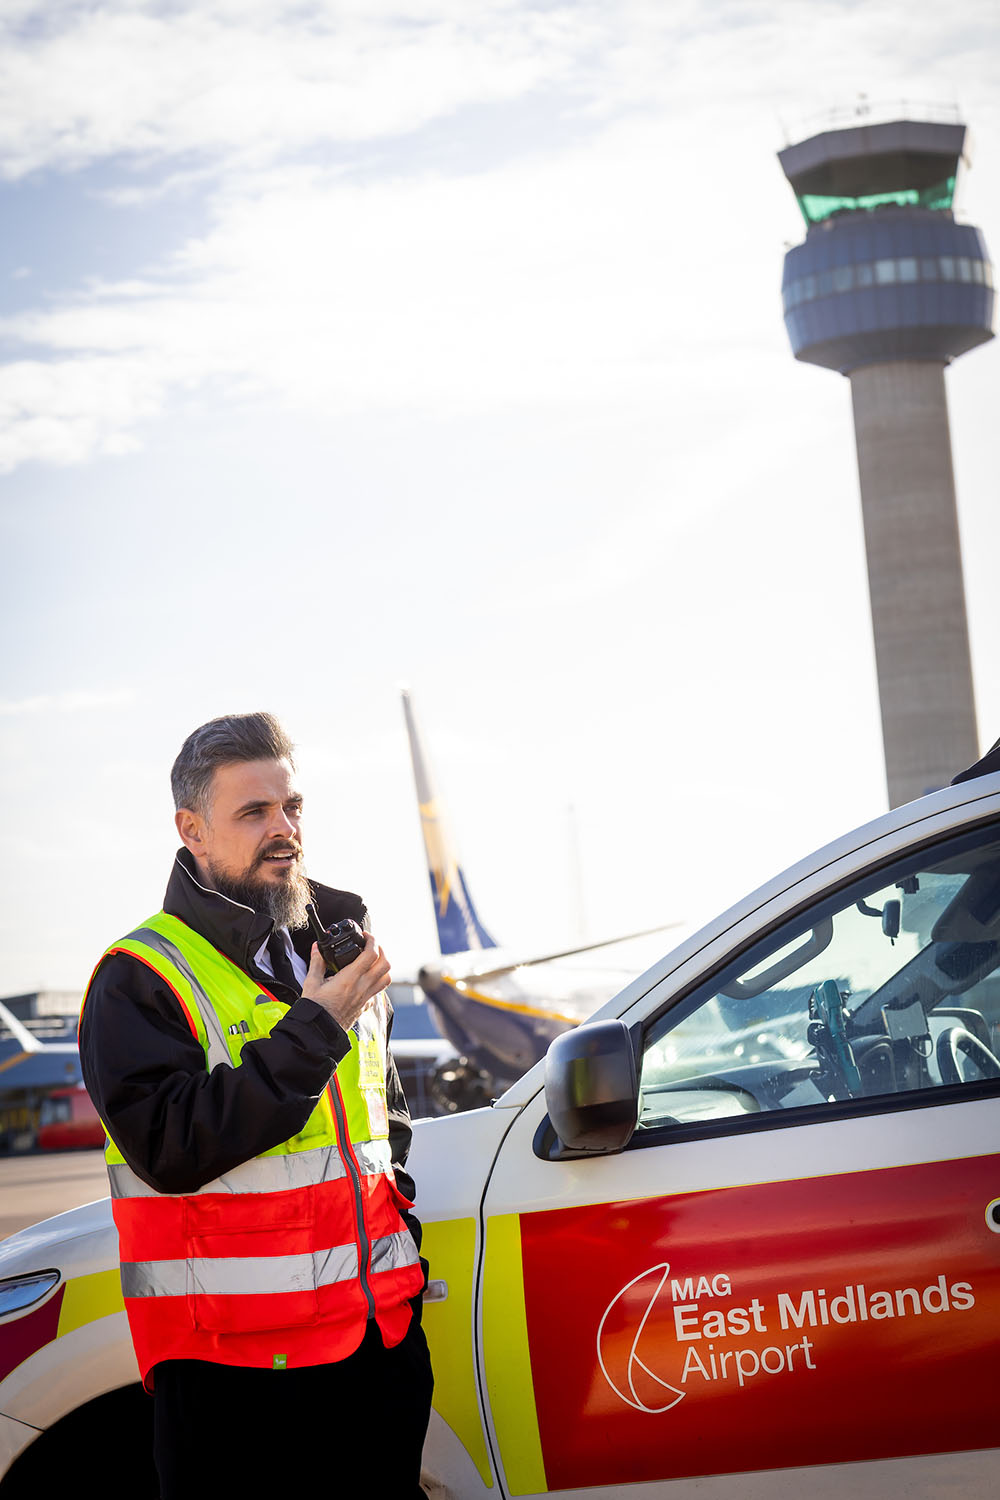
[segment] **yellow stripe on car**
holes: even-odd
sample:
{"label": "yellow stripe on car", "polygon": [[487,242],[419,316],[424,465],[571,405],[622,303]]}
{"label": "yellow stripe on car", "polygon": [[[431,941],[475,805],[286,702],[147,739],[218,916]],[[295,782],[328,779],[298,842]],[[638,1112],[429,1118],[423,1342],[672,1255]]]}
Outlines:
{"label": "yellow stripe on car", "polygon": [[483,1324],[484,1360],[491,1409],[508,1484],[513,1495],[533,1494],[548,1491],[533,1387],[525,1306],[519,1214],[497,1215],[487,1220],[483,1286]]}
{"label": "yellow stripe on car", "polygon": [[112,1269],[74,1278],[67,1282],[59,1317],[57,1337],[61,1337],[89,1323],[124,1310],[119,1269]]}
{"label": "yellow stripe on car", "polygon": [[444,1301],[426,1303],[423,1312],[423,1327],[430,1347],[434,1372],[433,1408],[465,1448],[488,1488],[494,1485],[476,1393],[477,1387],[473,1341],[473,1297],[476,1256],[476,1221],[469,1219],[424,1224],[421,1252],[428,1260],[432,1278],[447,1282],[448,1293]]}

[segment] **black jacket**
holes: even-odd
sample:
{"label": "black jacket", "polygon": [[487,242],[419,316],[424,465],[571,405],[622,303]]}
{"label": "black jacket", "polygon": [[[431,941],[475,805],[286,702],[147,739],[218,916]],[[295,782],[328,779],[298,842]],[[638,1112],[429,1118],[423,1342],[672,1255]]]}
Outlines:
{"label": "black jacket", "polygon": [[[97,1110],[130,1168],[161,1193],[188,1193],[292,1136],[302,1128],[350,1045],[346,1033],[319,1004],[301,997],[255,967],[253,960],[272,930],[271,920],[201,885],[190,853],[180,850],[164,898],[164,911],[180,918],[290,1007],[267,1038],[246,1043],[239,1068],[220,1065],[207,1073],[203,1048],[192,1034],[174,994],[156,973],[130,954],[111,954],[102,960],[91,983],[81,1019],[80,1056],[84,1080]],[[392,1058],[387,1075],[387,1102],[392,1159],[401,1192],[413,1199],[413,1183],[404,1170],[411,1134],[409,1114]],[[346,916],[364,922],[366,911],[359,896],[311,883],[313,897],[324,925]],[[312,937],[305,931],[292,934],[295,949],[308,961]],[[419,1224],[408,1221],[419,1245]]]}

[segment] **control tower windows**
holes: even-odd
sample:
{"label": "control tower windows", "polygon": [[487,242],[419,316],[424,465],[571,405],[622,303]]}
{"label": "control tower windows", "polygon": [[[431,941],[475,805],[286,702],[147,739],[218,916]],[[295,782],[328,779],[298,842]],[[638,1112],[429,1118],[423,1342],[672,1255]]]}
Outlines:
{"label": "control tower windows", "polygon": [[822,297],[868,287],[923,282],[960,282],[992,288],[994,284],[993,271],[990,262],[971,257],[942,255],[918,257],[911,256],[883,258],[876,261],[842,265],[828,272],[812,273],[788,283],[783,290],[783,304],[786,310]]}
{"label": "control tower windows", "polygon": [[901,187],[893,190],[854,196],[805,193],[796,196],[806,224],[812,225],[839,214],[875,211],[887,207],[912,207],[935,211],[948,211],[952,208],[956,178],[952,175],[927,187]]}

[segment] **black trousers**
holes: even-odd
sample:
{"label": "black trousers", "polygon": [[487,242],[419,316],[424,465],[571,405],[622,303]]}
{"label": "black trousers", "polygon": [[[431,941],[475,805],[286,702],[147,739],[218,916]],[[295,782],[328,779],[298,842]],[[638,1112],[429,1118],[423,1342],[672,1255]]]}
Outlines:
{"label": "black trousers", "polygon": [[334,1364],[278,1371],[219,1365],[196,1360],[166,1361],[156,1365],[154,1384],[154,1453],[162,1500],[253,1500],[256,1496],[293,1500],[320,1492],[331,1500],[362,1495],[374,1500],[422,1500],[419,1478],[421,1451],[429,1417],[433,1381],[426,1341],[416,1318],[400,1346],[386,1350],[375,1322],[370,1322],[363,1343],[349,1358]]}

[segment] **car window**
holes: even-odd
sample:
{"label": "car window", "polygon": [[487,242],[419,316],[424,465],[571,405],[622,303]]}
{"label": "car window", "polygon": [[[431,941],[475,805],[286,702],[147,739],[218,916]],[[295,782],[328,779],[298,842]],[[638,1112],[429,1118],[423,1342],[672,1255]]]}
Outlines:
{"label": "car window", "polygon": [[712,984],[660,1018],[645,1036],[641,1061],[639,1131],[811,1106],[820,1109],[833,1102],[877,1098],[1000,1077],[1000,842],[994,833],[953,842],[921,860],[902,862],[829,899],[720,974]]}

